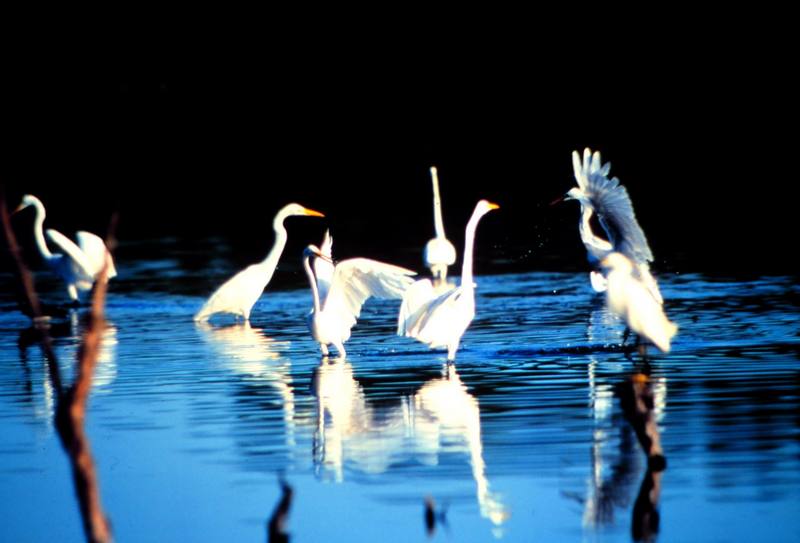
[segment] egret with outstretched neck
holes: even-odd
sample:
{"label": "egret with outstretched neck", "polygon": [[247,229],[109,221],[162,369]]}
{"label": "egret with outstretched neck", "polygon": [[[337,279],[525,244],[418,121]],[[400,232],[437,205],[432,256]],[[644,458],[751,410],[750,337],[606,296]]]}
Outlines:
{"label": "egret with outstretched neck", "polygon": [[438,289],[447,287],[447,271],[449,266],[456,262],[456,251],[453,245],[445,236],[441,205],[437,168],[432,166],[430,170],[433,188],[434,223],[435,237],[428,241],[425,247],[423,256],[425,264],[431,271],[433,277],[434,286]]}
{"label": "egret with outstretched neck", "polygon": [[229,313],[248,321],[252,308],[263,292],[273,275],[285,246],[288,235],[283,223],[289,217],[298,216],[325,217],[322,213],[306,208],[298,203],[292,203],[283,207],[276,215],[273,221],[273,227],[275,234],[275,241],[271,250],[263,261],[249,266],[235,275],[218,288],[210,297],[194,317],[194,321],[201,322],[207,321],[212,315],[219,313]]}
{"label": "egret with outstretched neck", "polygon": [[[313,301],[313,308],[308,317],[308,326],[314,340],[318,342],[323,356],[329,355],[328,345],[333,345],[342,359],[346,357],[344,343],[350,338],[351,330],[360,314],[361,308],[368,298],[399,299],[413,282],[412,276],[417,274],[413,271],[389,264],[365,258],[354,258],[345,260],[333,265],[330,259],[330,249],[332,240],[326,232],[326,241],[322,244],[327,247],[327,254],[314,245],[309,245],[303,252],[303,265],[309,280]],[[315,266],[320,258],[334,267],[329,281],[323,281],[320,274],[321,270],[330,270],[328,266]],[[313,269],[310,260],[315,258],[315,265]]]}
{"label": "egret with outstretched neck", "polygon": [[46,213],[43,203],[35,196],[29,194],[24,196],[14,214],[30,206],[34,207],[36,214],[34,224],[34,236],[36,245],[42,258],[54,272],[66,283],[68,295],[73,302],[79,302],[79,291],[89,291],[107,263],[106,280],[115,277],[117,273],[111,255],[102,239],[97,235],[84,231],[76,232],[77,245],[58,231],[49,228],[46,232],[48,237],[63,253],[51,253],[45,240],[43,228]]}
{"label": "egret with outstretched neck", "polygon": [[479,220],[491,210],[498,209],[498,205],[481,199],[477,204],[466,227],[465,240],[460,286],[437,296],[434,286],[430,280],[425,279],[415,282],[404,297],[398,319],[398,335],[414,338],[432,348],[446,348],[448,361],[454,361],[461,338],[475,316],[475,308],[473,272],[473,254],[475,234]]}

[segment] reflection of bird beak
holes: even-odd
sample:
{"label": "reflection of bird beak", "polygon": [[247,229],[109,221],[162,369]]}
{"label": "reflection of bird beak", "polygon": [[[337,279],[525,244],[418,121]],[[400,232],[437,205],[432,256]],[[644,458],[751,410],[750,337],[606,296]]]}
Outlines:
{"label": "reflection of bird beak", "polygon": [[320,217],[326,217],[323,213],[313,210],[304,207],[304,211],[305,215],[309,216]]}
{"label": "reflection of bird beak", "polygon": [[490,202],[489,201],[488,206],[490,210],[499,209],[500,206],[497,204]]}

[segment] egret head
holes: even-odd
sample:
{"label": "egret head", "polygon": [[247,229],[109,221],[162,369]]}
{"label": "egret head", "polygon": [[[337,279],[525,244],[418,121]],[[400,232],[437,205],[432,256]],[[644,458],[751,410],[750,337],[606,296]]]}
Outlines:
{"label": "egret head", "polygon": [[578,187],[572,187],[566,194],[563,198],[564,201],[571,200],[577,200],[582,203],[589,201],[586,195],[583,190]]}
{"label": "egret head", "polygon": [[483,199],[478,202],[475,209],[475,212],[482,216],[490,211],[497,209],[500,207],[499,205],[488,201]]}
{"label": "egret head", "polygon": [[601,266],[612,271],[618,271],[624,273],[632,273],[633,269],[633,264],[629,258],[618,252],[612,252],[605,257],[600,263]]}
{"label": "egret head", "polygon": [[307,246],[304,250],[303,253],[304,258],[308,258],[317,257],[332,263],[332,260],[324,254],[322,252],[318,247],[312,244]]}
{"label": "egret head", "polygon": [[41,201],[37,197],[30,194],[23,195],[23,197],[19,206],[15,209],[14,214],[24,209],[29,206],[34,205],[34,206],[38,204],[41,205]]}
{"label": "egret head", "polygon": [[299,204],[295,203],[290,203],[283,208],[278,214],[285,217],[292,216],[303,216],[324,217],[323,213],[307,208]]}

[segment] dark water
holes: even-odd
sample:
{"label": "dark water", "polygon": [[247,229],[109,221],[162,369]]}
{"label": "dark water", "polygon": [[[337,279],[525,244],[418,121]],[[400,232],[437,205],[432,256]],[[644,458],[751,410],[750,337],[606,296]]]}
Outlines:
{"label": "dark water", "polygon": [[[656,419],[668,467],[654,476],[613,391],[642,365],[637,354],[630,359],[617,348],[623,330],[590,292],[587,274],[534,273],[478,277],[477,315],[452,368],[445,367],[444,355],[393,335],[396,303],[369,302],[348,344],[349,360],[323,363],[304,325],[311,298],[306,289],[268,290],[253,310],[252,326],[198,327],[190,319],[202,301],[209,272],[177,267],[178,261],[167,257],[123,263],[106,305],[109,322],[89,404],[87,428],[97,466],[103,503],[118,541],[266,541],[266,523],[280,496],[280,474],[295,488],[288,528],[294,541],[424,541],[423,500],[428,495],[446,512],[432,539],[446,541],[630,541],[642,496],[649,495],[661,521],[648,537],[662,541],[800,541],[800,290],[794,277],[769,277],[743,281],[695,275],[660,276],[668,314],[681,327],[670,355],[652,355],[649,371]],[[28,324],[5,289],[0,302],[0,541],[82,541],[83,533],[68,462],[53,426],[54,395],[43,356],[36,344],[20,348]],[[70,379],[82,325],[75,319],[52,330],[63,374]],[[42,291],[57,287],[40,274]],[[225,272],[217,262],[212,274]]]}

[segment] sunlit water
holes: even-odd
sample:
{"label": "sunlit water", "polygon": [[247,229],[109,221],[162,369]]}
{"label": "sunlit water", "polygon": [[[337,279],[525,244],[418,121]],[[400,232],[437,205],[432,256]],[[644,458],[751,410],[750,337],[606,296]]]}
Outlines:
{"label": "sunlit water", "polygon": [[[304,324],[311,298],[307,290],[268,290],[253,310],[252,326],[197,327],[191,318],[204,298],[179,285],[194,282],[200,272],[181,272],[170,259],[123,266],[107,301],[107,328],[87,414],[87,428],[97,466],[103,502],[118,541],[265,541],[266,523],[280,496],[278,480],[282,475],[295,489],[288,530],[294,541],[426,541],[422,500],[431,495],[446,518],[432,537],[441,541],[631,541],[633,510],[648,464],[613,392],[641,363],[617,349],[623,330],[590,291],[587,274],[534,273],[477,277],[477,317],[465,336],[454,367],[446,368],[444,354],[393,334],[397,303],[369,301],[348,345],[348,361],[322,362]],[[650,362],[655,409],[668,466],[660,477],[658,541],[799,541],[800,535],[800,290],[794,278],[771,277],[745,281],[719,280],[699,275],[660,276],[667,312],[681,327],[670,355],[653,354]],[[24,345],[28,320],[17,311],[9,292],[2,293],[0,319],[0,541],[82,541],[83,533],[68,462],[53,425],[55,398],[39,345]],[[70,379],[82,327],[76,318],[52,330],[64,377]]]}

